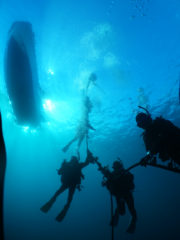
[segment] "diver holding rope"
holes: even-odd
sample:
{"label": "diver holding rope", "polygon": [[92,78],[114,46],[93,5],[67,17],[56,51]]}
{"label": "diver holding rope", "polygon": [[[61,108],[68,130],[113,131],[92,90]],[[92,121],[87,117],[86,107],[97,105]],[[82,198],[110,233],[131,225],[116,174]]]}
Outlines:
{"label": "diver holding rope", "polygon": [[[136,210],[134,206],[134,200],[133,195],[132,193],[135,187],[134,182],[134,178],[133,174],[130,173],[129,170],[125,169],[122,162],[118,157],[113,163],[113,171],[111,171],[106,167],[102,167],[101,163],[96,159],[95,158],[95,163],[99,166],[98,170],[103,174],[103,180],[102,185],[106,187],[110,193],[111,195],[111,220],[110,224],[112,227],[112,240],[114,237],[114,227],[118,225],[119,216],[121,215],[125,215],[126,210],[125,207],[125,203],[127,204],[129,211],[131,215],[131,220],[129,225],[126,231],[129,233],[134,233],[136,228],[137,216]],[[115,197],[116,201],[116,206],[115,213],[113,213],[113,196]]]}
{"label": "diver holding rope", "polygon": [[70,160],[71,161],[68,161],[64,160],[61,165],[61,166],[57,171],[58,175],[62,176],[61,177],[61,185],[59,188],[50,199],[50,200],[43,205],[40,209],[42,212],[46,213],[49,211],[56,201],[57,197],[62,194],[65,190],[68,190],[68,198],[66,203],[60,213],[56,216],[56,221],[61,222],[64,218],[65,217],[73,199],[74,193],[77,188],[80,192],[82,188],[81,185],[81,180],[84,179],[84,174],[82,173],[82,169],[89,165],[90,163],[94,163],[97,158],[93,156],[93,154],[87,148],[87,156],[85,161],[84,162],[80,162],[79,156],[72,156]]}
{"label": "diver holding rope", "polygon": [[169,170],[177,169],[176,165],[180,166],[180,128],[179,128],[172,123],[172,122],[161,117],[157,117],[153,120],[150,113],[149,114],[148,110],[140,106],[138,107],[146,111],[146,113],[141,112],[137,114],[136,119],[137,125],[138,127],[143,129],[144,130],[143,135],[142,133],[144,143],[146,148],[147,154],[141,161],[141,165],[147,166],[146,165],[150,165],[159,167],[161,165],[157,164],[157,160],[156,157],[158,157],[161,161],[166,162],[168,162],[168,166],[166,166],[162,165],[162,168]]}

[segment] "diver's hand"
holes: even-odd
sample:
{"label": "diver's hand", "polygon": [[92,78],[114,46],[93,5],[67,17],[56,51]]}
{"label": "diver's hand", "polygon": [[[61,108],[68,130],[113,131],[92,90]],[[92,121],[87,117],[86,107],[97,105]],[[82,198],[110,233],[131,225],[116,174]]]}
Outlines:
{"label": "diver's hand", "polygon": [[146,156],[142,158],[140,162],[141,166],[147,167],[145,166],[148,164],[149,160],[151,160],[153,156],[152,154],[147,154]]}

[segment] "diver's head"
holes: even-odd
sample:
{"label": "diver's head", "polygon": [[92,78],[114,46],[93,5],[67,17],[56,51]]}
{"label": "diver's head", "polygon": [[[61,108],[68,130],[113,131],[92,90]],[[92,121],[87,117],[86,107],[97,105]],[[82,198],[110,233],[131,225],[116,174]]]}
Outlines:
{"label": "diver's head", "polygon": [[138,113],[136,117],[137,126],[143,129],[149,128],[148,127],[150,124],[151,126],[152,120],[151,115],[144,113],[140,112],[142,113]]}
{"label": "diver's head", "polygon": [[122,162],[118,156],[117,160],[114,161],[112,168],[115,170],[124,170],[124,167]]}
{"label": "diver's head", "polygon": [[89,80],[95,83],[95,82],[97,79],[97,77],[95,73],[91,73],[89,77]]}

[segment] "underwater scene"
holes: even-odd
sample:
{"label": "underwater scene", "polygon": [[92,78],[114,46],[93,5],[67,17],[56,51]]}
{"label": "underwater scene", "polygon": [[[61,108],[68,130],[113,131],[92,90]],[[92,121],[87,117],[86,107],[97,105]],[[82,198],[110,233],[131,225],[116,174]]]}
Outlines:
{"label": "underwater scene", "polygon": [[180,85],[180,1],[176,0],[61,0],[0,0],[0,45],[1,49],[0,60],[0,109],[2,120],[2,126],[0,140],[0,208],[0,239],[5,240],[92,240],[153,240],[180,240]]}

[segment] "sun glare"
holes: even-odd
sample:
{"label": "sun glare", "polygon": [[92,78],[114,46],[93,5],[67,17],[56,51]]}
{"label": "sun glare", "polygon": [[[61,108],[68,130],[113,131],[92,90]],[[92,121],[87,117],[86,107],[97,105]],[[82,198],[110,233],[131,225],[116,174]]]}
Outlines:
{"label": "sun glare", "polygon": [[55,108],[55,104],[49,99],[45,99],[43,105],[43,107],[45,110],[46,111],[52,112]]}
{"label": "sun glare", "polygon": [[54,75],[54,71],[50,68],[48,70],[48,74],[53,75]]}

